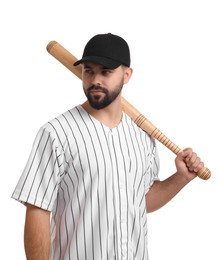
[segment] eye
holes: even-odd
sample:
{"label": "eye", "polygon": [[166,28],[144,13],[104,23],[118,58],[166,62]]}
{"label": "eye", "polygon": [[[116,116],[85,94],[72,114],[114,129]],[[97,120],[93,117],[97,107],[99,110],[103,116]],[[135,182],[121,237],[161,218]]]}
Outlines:
{"label": "eye", "polygon": [[85,74],[92,75],[93,73],[93,71],[91,69],[87,68],[85,68],[84,71]]}
{"label": "eye", "polygon": [[102,70],[102,75],[107,76],[112,73],[112,70],[108,70],[104,69],[106,70]]}

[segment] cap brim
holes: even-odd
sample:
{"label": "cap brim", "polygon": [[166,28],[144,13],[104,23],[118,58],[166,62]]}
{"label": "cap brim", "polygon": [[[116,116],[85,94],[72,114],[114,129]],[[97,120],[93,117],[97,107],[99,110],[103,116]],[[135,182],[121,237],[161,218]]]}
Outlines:
{"label": "cap brim", "polygon": [[87,56],[89,57],[84,57],[80,60],[79,60],[72,65],[76,66],[82,63],[87,62],[92,62],[97,64],[102,65],[107,68],[112,69],[114,69],[120,66],[121,64],[120,62],[107,58],[95,56]]}

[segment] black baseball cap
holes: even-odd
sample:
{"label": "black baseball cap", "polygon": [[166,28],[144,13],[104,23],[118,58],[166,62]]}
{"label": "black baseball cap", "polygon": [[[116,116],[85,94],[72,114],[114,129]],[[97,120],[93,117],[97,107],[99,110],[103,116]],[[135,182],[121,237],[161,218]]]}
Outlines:
{"label": "black baseball cap", "polygon": [[129,47],[127,43],[124,39],[119,36],[115,35],[111,33],[106,33],[108,34],[100,34],[96,35],[89,40],[85,47],[82,58],[73,64],[76,66],[86,61],[87,61],[102,65],[108,68],[113,69],[114,69],[121,65],[126,65],[124,66],[130,67],[130,52]]}

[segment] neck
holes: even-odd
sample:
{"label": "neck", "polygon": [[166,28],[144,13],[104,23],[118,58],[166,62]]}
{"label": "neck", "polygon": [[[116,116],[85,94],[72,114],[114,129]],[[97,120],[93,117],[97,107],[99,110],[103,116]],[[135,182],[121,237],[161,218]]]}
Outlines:
{"label": "neck", "polygon": [[91,115],[103,124],[110,128],[113,128],[117,126],[120,122],[122,118],[122,112],[121,97],[119,96],[108,106],[102,109],[98,110],[94,108],[90,105],[88,101],[82,104],[82,107]]}

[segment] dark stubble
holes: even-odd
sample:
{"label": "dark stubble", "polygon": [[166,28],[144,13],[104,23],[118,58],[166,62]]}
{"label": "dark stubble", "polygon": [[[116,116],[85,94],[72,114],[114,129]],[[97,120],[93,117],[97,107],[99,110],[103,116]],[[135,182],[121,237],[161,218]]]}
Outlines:
{"label": "dark stubble", "polygon": [[[110,91],[107,89],[101,86],[97,86],[93,85],[86,90],[84,89],[85,94],[91,106],[97,110],[102,109],[106,107],[110,104],[117,98],[121,91],[123,87],[123,81],[122,79],[118,86],[116,86],[114,90]],[[103,92],[104,96],[99,95],[101,94],[93,95],[95,94],[90,94],[90,90],[98,90]]]}

